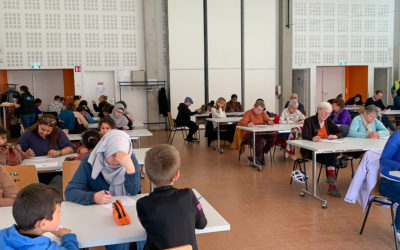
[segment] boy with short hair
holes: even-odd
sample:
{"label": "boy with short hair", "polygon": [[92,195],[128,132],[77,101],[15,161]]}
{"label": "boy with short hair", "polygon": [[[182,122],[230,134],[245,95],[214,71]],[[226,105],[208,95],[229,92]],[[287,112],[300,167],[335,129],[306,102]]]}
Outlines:
{"label": "boy with short hair", "polygon": [[188,188],[182,189],[177,189],[173,187],[174,181],[178,180],[180,173],[180,158],[179,153],[174,146],[166,144],[162,144],[154,147],[147,152],[145,159],[146,172],[150,180],[155,186],[154,191],[147,196],[142,198],[137,201],[137,211],[139,219],[146,231],[147,235],[147,241],[144,249],[165,249],[189,244],[196,250],[197,246],[195,234],[195,229],[202,229],[207,225],[207,220],[205,216],[200,203],[192,190]]}
{"label": "boy with short hair", "polygon": [[[22,189],[18,194],[14,202],[12,210],[13,216],[16,224],[0,231],[0,249],[38,249],[42,250],[69,249],[79,249],[76,235],[71,233],[71,230],[65,228],[57,229],[59,225],[61,213],[60,209],[62,200],[61,194],[55,189],[49,186],[39,183],[29,185]],[[61,238],[61,246],[58,245],[57,242],[51,241],[49,237],[41,236],[46,232],[51,232],[55,235]]]}

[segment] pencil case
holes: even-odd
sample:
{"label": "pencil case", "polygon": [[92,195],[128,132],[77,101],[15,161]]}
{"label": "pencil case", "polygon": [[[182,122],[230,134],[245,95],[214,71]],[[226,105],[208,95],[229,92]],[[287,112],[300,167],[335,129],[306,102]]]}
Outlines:
{"label": "pencil case", "polygon": [[130,224],[130,217],[128,213],[127,213],[120,200],[117,200],[112,204],[113,208],[113,217],[115,221],[118,225],[126,225]]}

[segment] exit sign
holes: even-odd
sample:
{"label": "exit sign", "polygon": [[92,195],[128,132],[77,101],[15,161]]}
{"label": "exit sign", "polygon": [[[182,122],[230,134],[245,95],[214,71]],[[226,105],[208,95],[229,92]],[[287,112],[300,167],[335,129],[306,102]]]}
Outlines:
{"label": "exit sign", "polygon": [[32,69],[40,69],[40,65],[32,65]]}

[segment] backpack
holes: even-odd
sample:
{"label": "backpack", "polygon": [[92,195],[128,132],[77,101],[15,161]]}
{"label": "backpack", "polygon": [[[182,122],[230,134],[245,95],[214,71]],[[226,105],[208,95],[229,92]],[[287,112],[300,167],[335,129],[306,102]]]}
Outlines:
{"label": "backpack", "polygon": [[15,90],[8,90],[8,91],[2,94],[1,99],[1,103],[6,102],[12,103],[14,102],[14,98],[18,99],[19,97],[19,93]]}
{"label": "backpack", "polygon": [[3,165],[13,166],[20,165],[23,160],[25,159],[25,155],[22,150],[20,146],[20,145],[5,144],[7,145],[0,147],[0,164]]}

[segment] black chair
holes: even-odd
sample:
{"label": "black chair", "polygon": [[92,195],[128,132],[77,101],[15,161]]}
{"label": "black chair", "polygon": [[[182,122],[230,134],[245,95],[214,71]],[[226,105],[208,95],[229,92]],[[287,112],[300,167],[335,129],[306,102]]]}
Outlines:
{"label": "black chair", "polygon": [[[214,129],[213,122],[209,121],[208,120],[206,124],[205,137],[207,137],[207,141],[208,147],[210,146],[211,142],[218,139],[218,132]],[[224,130],[220,130],[220,140],[226,141],[230,141],[231,140],[230,136],[229,131]]]}

